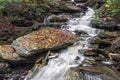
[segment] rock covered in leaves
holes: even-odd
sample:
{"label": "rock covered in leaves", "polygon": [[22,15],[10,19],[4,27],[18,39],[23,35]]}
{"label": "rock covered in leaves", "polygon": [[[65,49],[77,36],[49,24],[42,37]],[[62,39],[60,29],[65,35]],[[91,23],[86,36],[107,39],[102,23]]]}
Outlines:
{"label": "rock covered in leaves", "polygon": [[9,68],[9,64],[1,62],[0,63],[0,73],[6,73]]}
{"label": "rock covered in leaves", "polygon": [[27,56],[31,56],[37,53],[42,52],[45,50],[53,49],[51,50],[57,49],[64,48],[71,44],[76,40],[78,40],[78,37],[77,36],[72,34],[69,32],[53,28],[48,27],[46,27],[44,28],[40,29],[42,30],[38,30],[24,36],[20,37],[17,39],[12,43],[12,47],[14,47],[14,48],[19,55],[27,57]]}
{"label": "rock covered in leaves", "polygon": [[0,58],[4,60],[12,61],[16,61],[21,59],[19,56],[11,46],[12,45],[0,45]]}

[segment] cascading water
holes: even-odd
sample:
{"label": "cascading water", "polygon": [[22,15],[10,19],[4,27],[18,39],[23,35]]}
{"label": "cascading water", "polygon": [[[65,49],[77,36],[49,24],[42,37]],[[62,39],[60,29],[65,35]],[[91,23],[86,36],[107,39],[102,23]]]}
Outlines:
{"label": "cascading water", "polygon": [[52,15],[44,19],[44,25],[46,25],[50,23],[49,19],[50,20],[52,18],[56,17],[56,15]]}
{"label": "cascading water", "polygon": [[[97,35],[99,32],[99,30],[95,29],[90,27],[90,23],[94,16],[94,10],[93,10],[90,8],[88,8],[88,11],[86,13],[83,17],[70,19],[67,24],[68,25],[63,25],[62,28],[63,30],[66,29],[73,32],[74,34],[74,31],[78,30],[79,31],[84,31],[90,36],[85,37],[84,36],[80,38],[84,38],[82,39],[84,40],[76,42],[73,46],[71,46],[66,50],[64,50],[58,53],[54,53],[59,55],[58,56],[57,58],[54,58],[50,59],[47,65],[41,68],[40,68],[29,74],[28,75],[25,80],[64,80],[64,76],[70,67],[74,67],[77,66],[83,62],[84,58],[84,57],[80,52],[79,54],[78,50],[85,49],[89,49],[89,48],[88,44],[89,46],[88,40],[93,37]],[[32,76],[32,78],[30,77],[28,76]]]}

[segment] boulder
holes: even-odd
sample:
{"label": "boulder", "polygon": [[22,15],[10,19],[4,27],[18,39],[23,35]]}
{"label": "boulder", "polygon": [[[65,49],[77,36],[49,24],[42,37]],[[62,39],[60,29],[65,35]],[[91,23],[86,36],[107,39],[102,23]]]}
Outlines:
{"label": "boulder", "polygon": [[81,30],[79,31],[80,30],[75,30],[76,35],[78,35],[82,37],[89,37],[89,34],[86,32]]}
{"label": "boulder", "polygon": [[[2,21],[0,23],[0,42],[1,46],[3,44],[11,44],[13,40],[14,40],[18,37],[26,34],[32,31],[32,26],[26,26],[28,27],[22,26],[22,27],[11,24],[11,20],[12,21],[10,17],[2,17]],[[13,23],[18,25],[18,23],[21,24],[22,22],[22,21],[15,21],[17,22],[13,22]],[[24,20],[23,22],[24,23]]]}
{"label": "boulder", "polygon": [[115,32],[105,31],[101,31],[98,36],[99,37],[102,39],[112,38],[116,38],[117,37]]}
{"label": "boulder", "polygon": [[90,66],[82,67],[78,66],[80,67],[73,68],[69,70],[68,71],[66,75],[65,76],[65,80],[99,80],[97,79],[104,80],[119,80],[120,73],[116,70],[115,69],[104,66]]}
{"label": "boulder", "polygon": [[0,58],[3,60],[10,61],[14,62],[15,61],[23,60],[22,59],[15,51],[12,47],[11,45],[0,45]]}
{"label": "boulder", "polygon": [[31,56],[38,53],[39,54],[41,52],[51,50],[59,50],[59,49],[67,47],[67,46],[73,44],[71,43],[75,43],[73,42],[79,39],[78,38],[76,35],[70,33],[70,32],[57,29],[49,27],[45,27],[41,29],[33,32],[24,36],[22,36],[18,38],[14,41],[13,40],[12,46],[16,51],[19,55],[24,56],[24,57]]}
{"label": "boulder", "polygon": [[56,16],[49,19],[51,23],[52,21],[52,23],[59,22],[67,22],[69,18],[69,16],[62,14],[57,16]]}
{"label": "boulder", "polygon": [[113,31],[119,29],[118,27],[115,27],[117,24],[115,20],[110,20],[108,21],[103,19],[107,19],[105,18],[104,18],[100,20],[94,19],[96,20],[92,20],[91,24],[92,22],[92,27],[106,30],[111,31]]}
{"label": "boulder", "polygon": [[73,0],[77,3],[89,1],[87,0]]}
{"label": "boulder", "polygon": [[93,38],[90,43],[93,45],[98,45],[99,48],[105,49],[110,51],[111,52],[112,52],[116,49],[120,47],[119,43],[120,45],[120,36],[119,38],[120,34],[118,31],[113,32],[107,31],[101,31],[98,35],[98,36]]}
{"label": "boulder", "polygon": [[95,9],[97,9],[104,5],[105,1],[104,3],[104,0],[88,0],[85,4],[90,7],[91,7]]}
{"label": "boulder", "polygon": [[9,64],[2,62],[0,62],[0,74],[4,74],[10,72],[10,68]]}
{"label": "boulder", "polygon": [[76,13],[85,12],[87,9],[87,7],[83,6],[85,7],[78,5],[80,6],[75,6],[77,5],[73,2],[66,2],[62,1],[59,8],[61,11],[68,13]]}

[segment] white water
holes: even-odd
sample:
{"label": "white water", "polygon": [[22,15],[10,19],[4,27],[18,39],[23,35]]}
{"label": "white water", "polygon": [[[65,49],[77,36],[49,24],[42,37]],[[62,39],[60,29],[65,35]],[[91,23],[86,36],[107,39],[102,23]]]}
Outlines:
{"label": "white water", "polygon": [[43,23],[45,24],[43,25],[46,25],[50,23],[50,19],[56,17],[56,15],[52,15],[50,16],[46,18],[45,18]]}
{"label": "white water", "polygon": [[[58,54],[58,58],[56,58],[50,59],[47,65],[48,66],[45,66],[36,70],[36,71],[31,73],[27,76],[25,80],[64,80],[64,76],[67,71],[70,67],[74,67],[79,65],[80,64],[84,61],[84,57],[80,52],[79,54],[78,50],[83,49],[89,49],[89,45],[88,40],[93,37],[97,35],[99,32],[99,30],[95,29],[90,27],[90,23],[94,16],[94,10],[93,10],[90,8],[88,8],[88,10],[84,16],[79,18],[75,18],[68,21],[68,25],[63,25],[62,28],[62,29],[66,29],[73,32],[73,34],[75,30],[77,30],[82,31],[80,30],[87,32],[89,35],[89,37],[81,37],[85,40],[81,41],[79,41],[72,46],[70,47],[66,50],[61,51],[61,52],[55,54]],[[32,76],[32,78],[28,77],[31,76]],[[64,27],[63,26],[66,26],[66,28]]]}

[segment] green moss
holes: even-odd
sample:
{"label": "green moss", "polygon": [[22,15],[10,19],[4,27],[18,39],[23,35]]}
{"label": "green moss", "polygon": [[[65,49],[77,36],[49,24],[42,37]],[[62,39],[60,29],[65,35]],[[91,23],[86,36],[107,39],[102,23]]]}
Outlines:
{"label": "green moss", "polygon": [[120,0],[104,0],[106,3],[95,13],[101,17],[107,16],[105,17],[111,17],[115,16],[115,15],[119,10],[120,12],[120,5],[119,7],[120,3]]}

